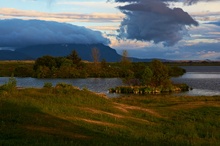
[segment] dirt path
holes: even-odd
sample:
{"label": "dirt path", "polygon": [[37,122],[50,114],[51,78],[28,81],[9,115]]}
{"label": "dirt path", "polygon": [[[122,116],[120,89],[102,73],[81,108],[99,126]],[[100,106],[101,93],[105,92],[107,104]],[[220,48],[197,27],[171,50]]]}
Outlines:
{"label": "dirt path", "polygon": [[135,122],[139,122],[144,123],[142,122],[150,124],[155,124],[145,119],[138,118],[132,117],[128,115],[124,114],[123,115],[119,114],[112,113],[103,111],[90,108],[80,108],[83,110],[98,114],[102,114],[106,115],[111,116],[114,118],[125,119],[129,119]]}
{"label": "dirt path", "polygon": [[219,107],[220,107],[220,101],[199,101],[193,102],[194,101],[190,102],[182,102],[178,104],[168,107],[175,110],[184,109],[192,109],[206,106]]}
{"label": "dirt path", "polygon": [[126,104],[115,103],[115,108],[122,110],[120,111],[128,112],[128,110],[137,110],[146,112],[156,117],[162,118],[162,116],[158,113],[155,111],[151,109],[143,108],[135,106],[126,105]]}

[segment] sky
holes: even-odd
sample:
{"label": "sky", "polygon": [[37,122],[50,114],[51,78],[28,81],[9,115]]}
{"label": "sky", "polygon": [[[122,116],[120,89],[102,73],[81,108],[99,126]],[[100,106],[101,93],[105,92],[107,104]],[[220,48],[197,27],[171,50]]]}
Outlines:
{"label": "sky", "polygon": [[88,0],[90,1],[82,0],[9,0],[11,1],[0,0],[0,49],[14,48],[28,45],[54,43],[102,43],[115,49],[120,54],[124,50],[128,51],[129,56],[140,58],[160,58],[174,60],[220,60],[220,0]]}

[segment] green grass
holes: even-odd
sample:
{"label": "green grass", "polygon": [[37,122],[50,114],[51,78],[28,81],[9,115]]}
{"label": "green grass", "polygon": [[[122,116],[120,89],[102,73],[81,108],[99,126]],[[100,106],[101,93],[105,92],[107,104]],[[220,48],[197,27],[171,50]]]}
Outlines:
{"label": "green grass", "polygon": [[12,75],[17,67],[25,67],[27,72],[27,70],[32,70],[34,63],[34,61],[0,61],[0,76],[8,77]]}
{"label": "green grass", "polygon": [[74,88],[69,88],[62,92],[62,88],[54,88],[30,89],[25,89],[9,91],[0,90],[0,145],[78,145],[167,145],[220,145],[220,96],[208,97],[193,97],[185,96],[176,97],[169,95],[148,95],[142,96],[128,95],[118,98],[106,98],[86,90],[81,90]]}

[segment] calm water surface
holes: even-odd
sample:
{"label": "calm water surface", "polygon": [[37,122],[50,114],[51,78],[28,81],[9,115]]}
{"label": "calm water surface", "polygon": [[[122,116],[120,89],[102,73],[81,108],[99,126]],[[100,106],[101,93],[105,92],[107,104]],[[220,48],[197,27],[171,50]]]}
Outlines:
{"label": "calm water surface", "polygon": [[175,83],[185,83],[194,89],[190,91],[182,93],[180,94],[187,95],[207,95],[211,96],[216,95],[220,95],[220,66],[187,66],[182,68],[186,69],[187,73],[180,77],[176,78],[172,78],[172,81]]}
{"label": "calm water surface", "polygon": [[[220,66],[185,66],[187,67],[182,67],[186,69],[187,73],[180,77],[176,78],[172,78],[173,83],[185,83],[189,85],[189,86],[193,88],[194,89],[188,92],[180,93],[180,95],[195,95],[193,96],[202,95],[206,95],[211,96],[216,95],[220,95]],[[36,88],[36,87],[40,88],[44,86],[44,83],[49,82],[55,85],[62,82],[76,86],[77,86],[82,89],[82,88],[86,88],[92,91],[102,93],[108,94],[109,97],[110,96],[115,96],[113,95],[108,93],[108,89],[114,87],[119,86],[123,84],[122,80],[118,78],[99,78],[77,79],[47,79],[25,78],[16,78],[17,82],[17,86],[22,87],[32,87]],[[8,81],[8,77],[0,77],[0,86]]]}
{"label": "calm water surface", "polygon": [[[16,78],[18,87],[27,87],[42,88],[44,85],[44,83],[52,83],[54,87],[57,83],[64,83],[71,84],[74,86],[76,86],[82,89],[85,88],[86,88],[92,91],[102,93],[108,94],[108,89],[118,86],[122,85],[123,83],[121,79],[117,78],[96,78],[78,79],[46,79],[28,78]],[[7,82],[9,78],[7,77],[0,77],[0,85],[1,85]],[[113,94],[112,96],[114,96]]]}

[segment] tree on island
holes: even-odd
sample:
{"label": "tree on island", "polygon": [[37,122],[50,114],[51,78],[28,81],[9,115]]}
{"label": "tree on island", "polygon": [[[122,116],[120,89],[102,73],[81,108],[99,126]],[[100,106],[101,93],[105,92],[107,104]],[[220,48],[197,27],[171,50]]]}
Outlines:
{"label": "tree on island", "polygon": [[132,77],[133,77],[133,73],[131,69],[132,64],[128,57],[128,53],[127,50],[123,50],[122,56],[120,64],[121,72],[121,76],[125,78],[129,78],[128,79]]}
{"label": "tree on island", "polygon": [[151,78],[151,82],[150,84],[155,87],[162,86],[167,86],[171,85],[171,83],[169,73],[169,68],[165,65],[159,60],[153,60],[150,65],[149,67],[151,70],[153,74]]}
{"label": "tree on island", "polygon": [[[149,66],[144,65],[142,64],[137,66],[136,70],[134,64],[133,65],[133,70],[135,74],[132,78],[124,78],[126,82],[126,83],[131,86],[121,86],[114,88],[109,89],[109,92],[114,93],[114,92],[119,93],[145,94],[154,93],[168,92],[179,91],[188,91],[189,87],[185,84],[177,84],[173,85],[170,79],[170,68],[169,68],[160,61],[158,60],[153,60],[150,64]],[[141,70],[140,67],[143,66]]]}
{"label": "tree on island", "polygon": [[126,83],[130,85],[139,85],[156,87],[163,86],[169,86],[171,83],[169,73],[169,68],[165,65],[159,60],[153,60],[150,64],[149,66],[143,65],[140,66],[143,68],[139,69],[141,68],[137,65],[133,64],[133,69],[131,70],[129,66],[130,66],[128,62],[126,60],[123,64],[121,61],[122,66],[122,70],[124,74],[124,78],[125,82]]}
{"label": "tree on island", "polygon": [[33,68],[35,72],[40,66],[44,66],[49,68],[50,70],[52,67],[56,67],[57,66],[56,61],[54,57],[50,56],[46,55],[48,56],[44,56],[36,59],[38,60],[35,61],[34,67]]}
{"label": "tree on island", "polygon": [[147,68],[146,66],[143,72],[140,81],[141,79],[141,84],[143,85],[147,85],[151,84],[152,80],[153,74],[152,70],[147,66]]}
{"label": "tree on island", "polygon": [[80,58],[75,50],[73,50],[70,55],[67,56],[67,60],[68,59],[72,60],[73,64],[78,65],[80,64],[81,60],[81,58]]}

